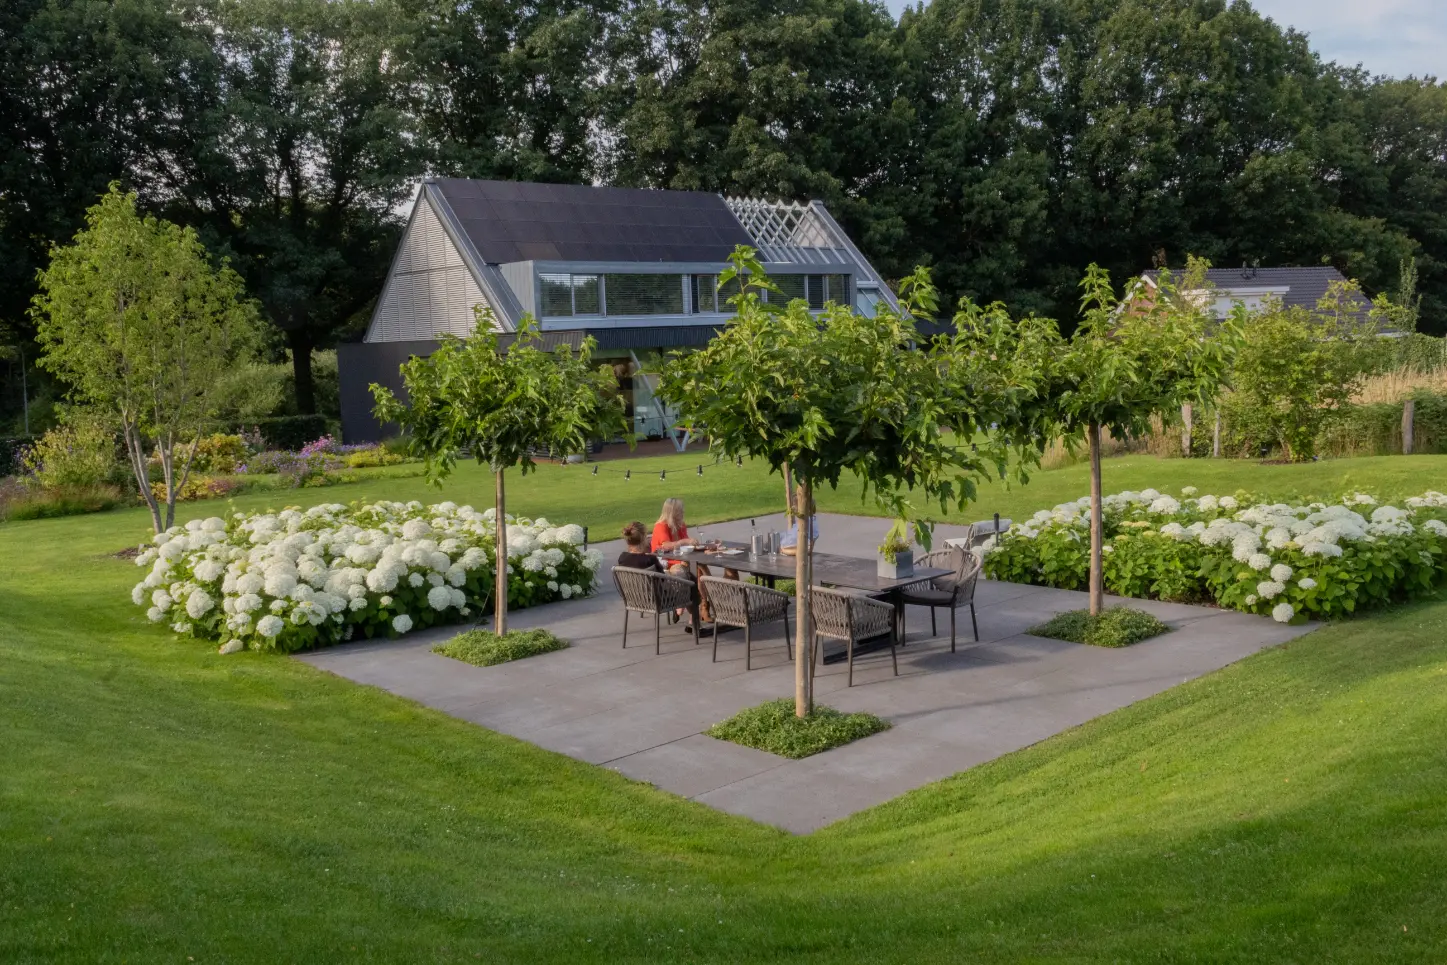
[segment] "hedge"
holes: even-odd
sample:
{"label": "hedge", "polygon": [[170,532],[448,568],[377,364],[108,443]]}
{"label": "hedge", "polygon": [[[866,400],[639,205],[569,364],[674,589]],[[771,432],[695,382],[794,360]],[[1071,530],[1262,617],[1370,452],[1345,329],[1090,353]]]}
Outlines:
{"label": "hedge", "polygon": [[20,468],[19,454],[22,449],[31,445],[36,441],[36,437],[30,436],[18,436],[16,437],[0,437],[0,478],[16,474]]}

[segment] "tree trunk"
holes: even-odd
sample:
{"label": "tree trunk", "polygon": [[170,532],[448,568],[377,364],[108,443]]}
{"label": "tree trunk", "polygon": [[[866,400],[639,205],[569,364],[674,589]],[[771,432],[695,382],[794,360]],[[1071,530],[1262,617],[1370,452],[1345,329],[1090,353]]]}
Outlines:
{"label": "tree trunk", "polygon": [[1214,413],[1214,422],[1212,452],[1213,458],[1221,458],[1221,415],[1218,407]]}
{"label": "tree trunk", "polygon": [[143,442],[138,431],[134,426],[123,424],[123,433],[128,457],[134,475],[138,484],[139,493],[150,511],[153,523],[153,532],[158,533],[163,531],[158,503],[151,489],[149,479]]}
{"label": "tree trunk", "polygon": [[495,468],[495,477],[496,579],[494,632],[500,637],[507,632],[508,581],[508,565],[505,504],[504,473],[503,468]]}
{"label": "tree trunk", "polygon": [[1414,454],[1414,430],[1415,400],[1409,399],[1404,402],[1402,424],[1403,454],[1408,455]]}
{"label": "tree trunk", "polygon": [[288,332],[288,341],[292,356],[295,394],[298,411],[302,414],[312,414],[316,413],[315,388],[312,367],[312,342],[300,329],[293,329]]}
{"label": "tree trunk", "polygon": [[1194,421],[1193,405],[1189,403],[1184,403],[1181,409],[1183,426],[1182,439],[1183,457],[1190,458],[1192,454],[1192,448]]}
{"label": "tree trunk", "polygon": [[796,544],[796,593],[795,656],[796,716],[807,717],[813,711],[812,678],[813,656],[812,649],[814,644],[811,615],[812,585],[812,526],[808,521],[812,508],[812,484],[806,479],[803,483],[803,505],[795,507],[799,515],[799,537]]}
{"label": "tree trunk", "polygon": [[794,487],[791,469],[788,463],[784,463],[783,468],[783,475],[786,492],[786,519],[788,524],[792,525],[795,517],[794,494]]}
{"label": "tree trunk", "polygon": [[1090,559],[1089,582],[1089,611],[1092,616],[1099,614],[1103,608],[1103,530],[1101,452],[1101,426],[1093,422],[1088,428],[1088,438],[1090,457],[1091,487],[1090,498]]}

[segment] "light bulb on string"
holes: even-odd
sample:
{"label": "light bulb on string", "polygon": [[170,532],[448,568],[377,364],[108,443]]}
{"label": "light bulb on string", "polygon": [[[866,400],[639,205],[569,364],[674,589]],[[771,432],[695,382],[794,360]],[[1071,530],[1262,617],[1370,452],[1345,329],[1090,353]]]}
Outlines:
{"label": "light bulb on string", "polygon": [[625,470],[625,481],[631,480],[631,470]]}
{"label": "light bulb on string", "polygon": [[697,468],[697,475],[701,477],[703,474],[703,468],[701,464]]}

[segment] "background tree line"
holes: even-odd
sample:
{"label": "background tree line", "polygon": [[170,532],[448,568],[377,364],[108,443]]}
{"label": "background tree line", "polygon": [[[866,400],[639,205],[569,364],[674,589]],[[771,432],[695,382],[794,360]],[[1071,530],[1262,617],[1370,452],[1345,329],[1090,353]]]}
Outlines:
{"label": "background tree line", "polygon": [[[826,201],[888,277],[930,264],[947,306],[963,296],[1068,320],[1078,315],[1076,281],[1095,262],[1120,278],[1197,253],[1220,265],[1332,264],[1373,291],[1395,291],[1403,261],[1416,258],[1423,331],[1447,331],[1447,88],[1433,80],[1389,80],[1321,61],[1301,35],[1268,22],[1245,3],[1214,0],[937,0],[894,21],[881,5],[845,0],[9,0],[0,16],[0,343],[25,349],[34,339],[27,308],[51,243],[68,241],[111,179],[137,191],[146,209],[195,229],[212,253],[229,258],[272,325],[274,358],[294,358],[296,407],[313,410],[312,353],[361,328],[380,289],[410,195],[422,174],[615,183]],[[18,410],[18,387],[8,386],[0,419]]]}

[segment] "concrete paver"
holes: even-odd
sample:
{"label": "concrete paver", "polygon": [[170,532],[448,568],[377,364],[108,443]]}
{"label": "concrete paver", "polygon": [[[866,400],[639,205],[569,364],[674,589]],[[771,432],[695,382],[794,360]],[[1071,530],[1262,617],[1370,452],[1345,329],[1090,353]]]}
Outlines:
{"label": "concrete paver", "polygon": [[[622,613],[607,572],[596,596],[517,612],[509,618],[515,628],[545,626],[573,644],[569,649],[498,667],[474,668],[428,651],[458,629],[440,627],[394,642],[365,641],[300,656],[314,666],[408,697],[463,719],[619,772],[705,804],[803,834],[933,781],[1016,750],[1308,631],[1248,615],[1202,607],[1131,600],[1166,621],[1175,631],[1123,650],[1104,650],[1030,636],[1024,631],[1057,613],[1084,605],[1084,593],[982,581],[976,595],[980,640],[973,641],[967,612],[960,613],[957,653],[949,651],[947,617],[941,612],[940,635],[930,637],[928,610],[910,608],[908,644],[899,651],[900,677],[892,676],[887,650],[857,657],[854,688],[847,688],[844,664],[823,665],[815,685],[818,698],[841,710],[873,712],[892,722],[892,730],[798,762],[704,736],[709,725],[770,698],[792,696],[793,671],[777,628],[755,640],[754,670],[744,670],[742,633],[725,634],[714,663],[711,640],[696,641],[675,624],[663,627],[661,655],[654,655],[652,622],[630,633],[627,650],[620,646]],[[824,515],[820,551],[864,555],[889,527],[885,520]],[[707,526],[709,537],[747,538],[750,523],[746,520]],[[759,529],[783,529],[782,517],[760,517]],[[935,538],[963,535],[963,528],[941,526]],[[598,546],[610,560],[621,548],[615,543]]]}

